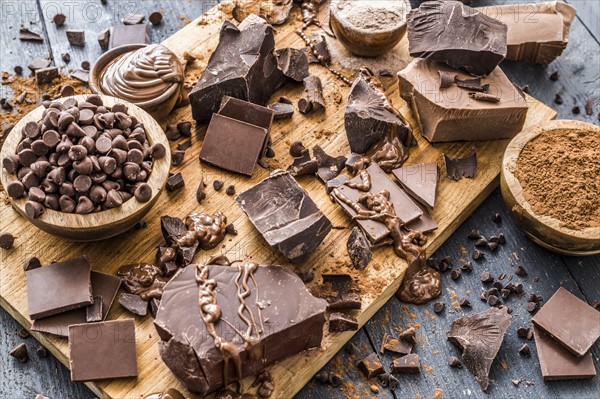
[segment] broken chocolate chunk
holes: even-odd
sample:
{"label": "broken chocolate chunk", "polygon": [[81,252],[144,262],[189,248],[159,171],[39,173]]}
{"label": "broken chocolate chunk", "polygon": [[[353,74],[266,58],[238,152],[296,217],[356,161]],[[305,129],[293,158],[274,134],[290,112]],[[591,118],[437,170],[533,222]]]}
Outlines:
{"label": "broken chocolate chunk", "polygon": [[284,75],[289,78],[297,82],[302,82],[309,74],[308,60],[305,53],[300,50],[292,48],[283,48],[275,51],[278,65]]}
{"label": "broken chocolate chunk", "polygon": [[71,45],[81,47],[85,46],[85,31],[83,30],[68,30],[67,29],[66,34],[68,40]]}
{"label": "broken chocolate chunk", "polygon": [[168,191],[172,192],[184,187],[185,183],[182,176],[181,172],[178,172],[168,177],[167,181],[165,186]]}
{"label": "broken chocolate chunk", "polygon": [[404,355],[411,353],[413,346],[413,344],[405,340],[390,336],[386,333],[383,337],[380,352],[388,351],[399,354]]}
{"label": "broken chocolate chunk", "polygon": [[325,101],[323,95],[323,91],[321,79],[315,75],[310,75],[303,80],[305,88],[304,96],[298,100],[298,108],[301,113],[306,114],[315,111],[323,110],[325,107]]}
{"label": "broken chocolate chunk", "polygon": [[358,289],[355,288],[350,275],[346,274],[322,274],[323,284],[328,284],[331,288],[334,294],[326,298],[328,303],[328,309],[360,309],[362,304]]}
{"label": "broken chocolate chunk", "polygon": [[318,170],[318,163],[317,159],[311,158],[309,151],[305,151],[300,158],[295,158],[292,164],[288,169],[291,175],[295,177],[300,176],[314,175]]}
{"label": "broken chocolate chunk", "polygon": [[144,316],[147,314],[148,306],[148,302],[140,297],[140,295],[123,293],[119,296],[118,303],[130,312],[140,316]]}
{"label": "broken chocolate chunk", "polygon": [[146,24],[124,25],[126,24],[116,24],[111,27],[109,38],[109,48],[113,48],[128,44],[150,44],[150,33]]}
{"label": "broken chocolate chunk", "polygon": [[33,72],[37,70],[47,68],[51,66],[52,62],[52,60],[48,58],[44,57],[36,57],[28,64],[28,68]]}
{"label": "broken chocolate chunk", "polygon": [[[86,307],[86,322],[96,322],[103,321],[104,316],[103,307],[103,300],[102,296],[93,296],[94,303]],[[92,284],[93,287],[93,281]]]}
{"label": "broken chocolate chunk", "polygon": [[358,330],[359,326],[358,321],[355,317],[349,314],[338,312],[332,312],[329,317],[329,332],[337,332],[354,331]]}
{"label": "broken chocolate chunk", "polygon": [[385,372],[383,365],[378,357],[377,353],[372,353],[365,358],[364,358],[357,363],[358,367],[363,373],[367,379],[372,378]]}
{"label": "broken chocolate chunk", "polygon": [[476,153],[474,153],[468,157],[462,158],[454,158],[447,156],[449,155],[444,154],[444,159],[448,176],[452,178],[457,181],[463,177],[472,178],[475,176],[477,168],[477,160]]}
{"label": "broken chocolate chunk", "polygon": [[489,385],[489,371],[502,343],[506,331],[511,322],[511,317],[505,309],[491,308],[483,312],[470,316],[464,316],[454,321],[448,334],[448,339],[462,351],[462,360],[465,366],[470,372],[474,374],[477,381],[481,386],[482,390],[486,391]]}
{"label": "broken chocolate chunk", "polygon": [[347,246],[348,254],[355,268],[360,269],[364,269],[370,261],[372,256],[371,247],[369,242],[362,229],[358,226],[354,226],[347,242]]}
{"label": "broken chocolate chunk", "polygon": [[47,67],[49,68],[36,69],[35,74],[36,82],[38,85],[46,83],[51,83],[52,81],[60,76],[59,72],[57,67]]}
{"label": "broken chocolate chunk", "polygon": [[438,171],[437,162],[428,162],[426,163],[415,164],[395,169],[392,172],[403,188],[414,198],[426,206],[433,208],[435,204],[436,192],[438,177]]}
{"label": "broken chocolate chunk", "polygon": [[444,310],[445,306],[446,305],[442,302],[438,301],[436,302],[435,302],[433,306],[433,310],[434,312],[439,314],[440,313]]}
{"label": "broken chocolate chunk", "polygon": [[44,40],[43,36],[25,27],[21,26],[19,30],[19,40],[24,41],[28,41],[43,42]]}
{"label": "broken chocolate chunk", "polygon": [[341,171],[345,168],[345,164],[347,159],[343,156],[333,157],[329,155],[319,146],[315,146],[313,149],[313,154],[317,161],[318,166],[317,175],[325,184],[330,180],[338,176]]}
{"label": "broken chocolate chunk", "polygon": [[288,119],[292,117],[294,112],[294,107],[290,104],[279,102],[275,102],[266,106],[274,111],[274,119],[277,120],[284,119]]}
{"label": "broken chocolate chunk", "polygon": [[520,355],[524,357],[529,358],[531,357],[531,350],[528,344],[526,343],[520,347],[518,351]]}
{"label": "broken chocolate chunk", "polygon": [[391,372],[396,374],[405,373],[412,373],[412,374],[420,372],[420,357],[416,354],[412,353],[407,355],[394,359],[391,365]]}

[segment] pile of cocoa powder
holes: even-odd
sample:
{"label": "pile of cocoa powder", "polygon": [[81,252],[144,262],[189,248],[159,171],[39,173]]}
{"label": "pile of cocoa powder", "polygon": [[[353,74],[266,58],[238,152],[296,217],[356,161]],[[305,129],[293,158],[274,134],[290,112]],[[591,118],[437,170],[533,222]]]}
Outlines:
{"label": "pile of cocoa powder", "polygon": [[516,176],[522,187],[525,198],[535,213],[553,217],[559,220],[563,227],[577,230],[600,226],[600,133],[573,129],[561,129],[546,132],[525,145],[517,161]]}

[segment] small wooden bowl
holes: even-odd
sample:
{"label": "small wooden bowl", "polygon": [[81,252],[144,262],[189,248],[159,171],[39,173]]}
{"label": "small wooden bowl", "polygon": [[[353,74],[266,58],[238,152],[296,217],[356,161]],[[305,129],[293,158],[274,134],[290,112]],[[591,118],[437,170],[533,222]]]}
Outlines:
{"label": "small wooden bowl", "polygon": [[504,155],[501,177],[501,190],[505,203],[511,212],[516,223],[525,234],[536,243],[549,250],[562,254],[580,256],[600,253],[600,227],[593,227],[580,230],[575,230],[563,227],[560,221],[550,216],[536,214],[529,203],[525,199],[521,185],[515,175],[517,159],[525,145],[543,133],[563,129],[576,129],[596,132],[600,135],[600,127],[585,122],[570,120],[557,120],[525,130],[512,139],[508,146]]}
{"label": "small wooden bowl", "polygon": [[[162,143],[167,151],[164,157],[153,162],[153,167],[147,182],[152,187],[152,197],[147,203],[138,202],[134,197],[128,200],[118,207],[108,210],[86,214],[65,213],[48,209],[38,218],[33,220],[29,219],[25,211],[26,196],[16,199],[10,198],[12,204],[15,209],[35,226],[46,232],[72,241],[85,242],[96,241],[115,236],[131,228],[144,217],[156,202],[166,182],[171,164],[171,157],[169,143],[163,131],[156,121],[146,112],[134,104],[113,97],[100,95],[106,106],[112,106],[116,103],[122,103],[128,106],[129,114],[135,116],[145,127],[149,144]],[[7,137],[0,153],[0,159],[4,159],[7,155],[16,153],[16,149],[22,138],[21,131],[28,122],[41,120],[44,107],[40,106],[29,113],[17,123]],[[2,168],[0,178],[5,190],[10,182],[17,180],[16,174],[11,174]],[[79,95],[72,97],[79,101],[84,101],[87,95]]]}

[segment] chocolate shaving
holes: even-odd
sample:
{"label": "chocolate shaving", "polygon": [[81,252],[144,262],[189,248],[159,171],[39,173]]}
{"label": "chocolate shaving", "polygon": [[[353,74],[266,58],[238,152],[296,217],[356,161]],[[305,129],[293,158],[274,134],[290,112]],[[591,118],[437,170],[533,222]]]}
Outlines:
{"label": "chocolate shaving", "polygon": [[44,40],[43,36],[35,32],[34,32],[27,28],[22,26],[19,31],[19,40],[24,41],[30,41],[43,42]]}
{"label": "chocolate shaving", "polygon": [[457,181],[463,177],[472,178],[475,176],[477,168],[477,158],[476,153],[474,153],[468,157],[462,158],[454,158],[447,156],[449,155],[444,154],[444,158],[446,167],[447,175]]}
{"label": "chocolate shaving", "polygon": [[468,95],[473,99],[477,101],[482,101],[487,102],[496,103],[500,102],[500,97],[485,93],[473,92],[469,92]]}
{"label": "chocolate shaving", "polygon": [[440,89],[447,88],[454,84],[456,79],[456,75],[457,74],[446,71],[439,70],[440,80]]}

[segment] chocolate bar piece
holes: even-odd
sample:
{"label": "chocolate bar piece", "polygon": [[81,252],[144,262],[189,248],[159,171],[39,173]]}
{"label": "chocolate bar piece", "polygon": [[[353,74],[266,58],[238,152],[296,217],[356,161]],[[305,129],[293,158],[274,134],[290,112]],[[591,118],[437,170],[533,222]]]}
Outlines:
{"label": "chocolate bar piece", "polygon": [[474,374],[483,391],[486,391],[489,385],[489,374],[491,366],[500,348],[506,331],[511,322],[512,317],[508,314],[507,309],[491,308],[483,312],[469,316],[464,316],[454,321],[448,334],[448,339],[462,351],[462,360],[464,365],[470,372]]}
{"label": "chocolate bar piece", "polygon": [[[94,303],[86,307],[86,322],[99,322],[103,320],[103,298],[100,296],[93,296]],[[93,289],[93,281],[92,284],[92,291]]]}
{"label": "chocolate bar piece", "polygon": [[364,358],[358,362],[358,367],[363,373],[367,379],[370,379],[385,372],[383,365],[378,357],[377,353],[372,353],[365,358]]}
{"label": "chocolate bar piece", "polygon": [[317,172],[317,176],[325,183],[334,178],[345,168],[345,164],[347,160],[344,156],[333,157],[329,155],[319,146],[315,146],[313,149],[313,154],[317,160],[318,168]]}
{"label": "chocolate bar piece", "polygon": [[[326,305],[324,300],[313,297],[296,274],[281,266],[257,266],[250,264],[234,264],[230,266],[210,265],[205,266],[189,265],[179,273],[166,285],[155,322],[160,339],[159,348],[162,359],[188,390],[204,396],[224,386],[224,367],[228,367],[227,372],[228,383],[247,376],[260,373],[268,365],[311,348],[319,347],[322,339]],[[211,296],[206,290],[201,293],[214,300],[214,304],[220,311],[220,316],[212,324],[219,336],[229,339],[239,353],[241,376],[236,370],[234,360],[215,346],[215,338],[210,334],[199,307],[200,288],[195,276],[200,266],[208,279],[217,284]],[[238,334],[240,330],[249,331],[251,336],[256,338],[256,345],[247,346]],[[249,294],[243,301],[235,282],[246,281]],[[242,305],[244,318],[240,316],[239,310]],[[253,326],[246,329],[249,322]]]}
{"label": "chocolate bar piece", "polygon": [[[390,179],[376,163],[374,163],[366,169],[370,176],[371,184],[369,192],[376,193],[382,190],[387,190],[390,194],[390,199],[393,204],[396,214],[406,223],[415,220],[421,216],[422,212],[418,207],[402,189]],[[372,243],[377,243],[389,235],[389,231],[385,225],[376,221],[370,220],[358,220],[357,223],[361,226]],[[356,201],[363,192],[345,185],[341,185],[336,189],[352,201]],[[336,200],[350,216],[354,216],[355,212],[348,205],[336,198]],[[360,175],[349,182],[360,183]]]}
{"label": "chocolate bar piece", "polygon": [[269,177],[247,190],[238,195],[235,200],[267,242],[281,253],[291,262],[298,262],[307,257],[320,244],[331,229],[332,225],[328,218],[321,212],[305,190],[299,185],[289,173],[275,170]]}
{"label": "chocolate bar piece", "polygon": [[394,359],[391,366],[391,372],[396,374],[405,373],[410,373],[414,374],[420,372],[420,359],[418,355],[413,353],[411,353],[404,356]]}
{"label": "chocolate bar piece", "polygon": [[576,356],[581,357],[585,355],[594,343],[600,336],[600,313],[583,301],[562,287],[560,287],[548,301],[542,307],[532,319],[532,322],[557,341]]}
{"label": "chocolate bar piece", "polygon": [[90,281],[90,274],[91,266],[87,257],[83,256],[66,261],[54,263],[47,266],[30,270],[25,273],[26,277],[29,317],[34,320],[82,307],[93,303],[92,291]]}
{"label": "chocolate bar piece", "polygon": [[415,203],[419,208],[422,212],[422,215],[418,218],[406,224],[407,228],[425,233],[431,232],[437,229],[438,225],[431,214],[429,210],[426,206],[416,200]]}
{"label": "chocolate bar piece", "polygon": [[411,56],[441,61],[456,69],[462,69],[474,75],[489,75],[506,56],[507,52],[507,25],[457,1],[437,1],[424,2],[419,8],[411,10],[407,16],[409,51]]}
{"label": "chocolate bar piece", "polygon": [[578,357],[573,354],[538,327],[534,325],[533,330],[542,376],[545,381],[562,380],[591,378],[596,376],[596,370],[591,352],[587,352],[583,357]]}
{"label": "chocolate bar piece", "polygon": [[411,133],[410,129],[398,112],[393,109],[376,78],[367,72],[361,72],[351,87],[346,108],[344,122],[347,138],[352,152],[363,154],[367,152],[372,146],[382,140],[388,133],[392,129],[400,130],[401,141],[405,141],[405,137]]}
{"label": "chocolate bar piece", "polygon": [[329,318],[329,332],[333,333],[349,331],[356,331],[359,327],[358,320],[352,315],[340,312],[331,312]]}
{"label": "chocolate bar piece", "polygon": [[264,106],[275,90],[285,83],[285,76],[279,68],[273,51],[275,46],[273,29],[269,24],[256,21],[252,23],[241,24],[239,29],[229,21],[225,21],[221,27],[219,44],[212,54],[205,70],[189,96],[193,117],[198,121],[208,121],[213,113],[217,111],[222,97],[227,95]]}
{"label": "chocolate bar piece", "polygon": [[150,44],[150,33],[146,24],[127,25],[121,24],[116,24],[111,29],[109,35],[109,43],[108,48],[110,49],[128,44]]}
{"label": "chocolate bar piece", "polygon": [[405,166],[391,171],[398,180],[403,188],[414,198],[423,204],[431,208],[435,206],[436,191],[438,179],[438,173],[437,162],[429,162]]}
{"label": "chocolate bar piece", "polygon": [[[88,310],[92,305],[87,306],[33,321],[31,330],[42,332],[64,337],[68,337],[68,329],[70,325],[81,324],[91,321],[87,317]],[[121,284],[121,280],[115,276],[92,271],[90,278],[95,305],[97,296],[102,298],[102,317],[100,321],[105,320],[107,316]]]}
{"label": "chocolate bar piece", "polygon": [[440,62],[426,59],[415,59],[404,69],[398,73],[401,97],[408,102],[417,118],[422,135],[431,142],[439,142],[463,140],[473,141],[511,138],[521,131],[527,114],[527,103],[523,94],[507,77],[499,67],[494,70],[487,76],[481,79],[481,85],[489,85],[488,94],[498,97],[500,102],[494,103],[474,100],[469,96],[468,91],[455,85],[440,90],[440,71],[455,72],[460,80],[473,78]]}
{"label": "chocolate bar piece", "polygon": [[568,43],[570,27],[576,13],[575,7],[562,1],[548,1],[538,3],[503,5],[499,5],[477,8],[478,11],[507,25],[507,53],[506,58],[510,60],[522,60],[547,65],[561,55]]}
{"label": "chocolate bar piece", "polygon": [[135,330],[134,319],[124,319],[94,323],[73,325],[69,327],[69,352],[71,375],[71,381],[77,382],[137,376],[137,364]]}

